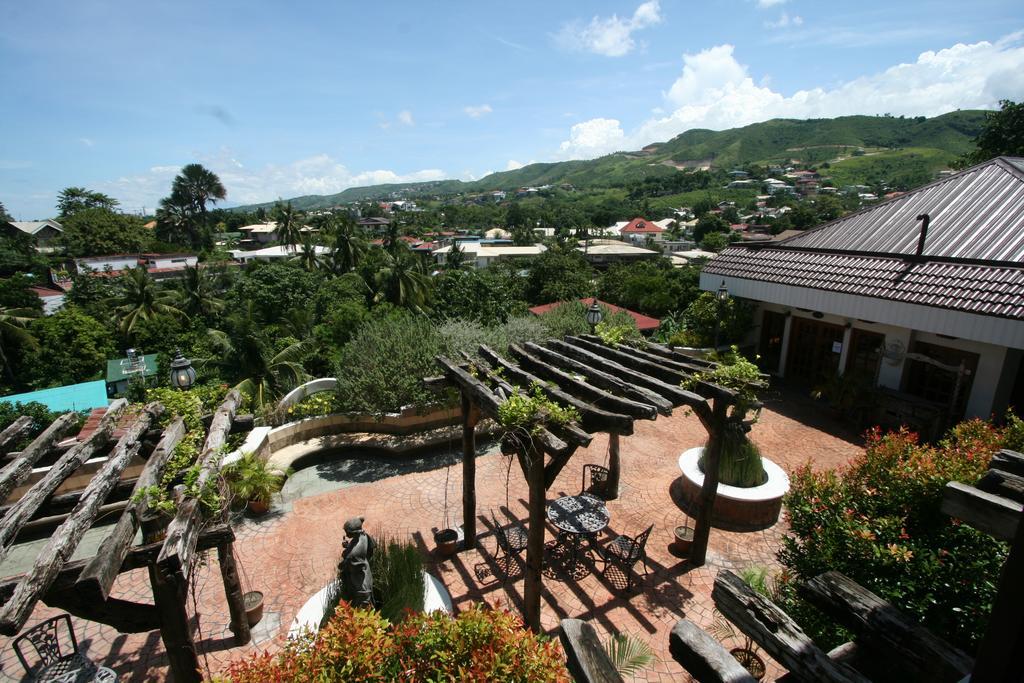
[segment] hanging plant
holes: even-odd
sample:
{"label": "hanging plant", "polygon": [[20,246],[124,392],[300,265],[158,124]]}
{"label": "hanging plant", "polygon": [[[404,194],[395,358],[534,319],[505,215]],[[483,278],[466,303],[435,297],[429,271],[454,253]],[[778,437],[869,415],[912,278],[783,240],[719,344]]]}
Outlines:
{"label": "hanging plant", "polygon": [[515,394],[498,406],[498,422],[508,430],[524,430],[530,434],[535,434],[546,425],[564,425],[580,419],[579,413],[574,407],[564,407],[546,397],[541,386],[533,383],[528,394]]}

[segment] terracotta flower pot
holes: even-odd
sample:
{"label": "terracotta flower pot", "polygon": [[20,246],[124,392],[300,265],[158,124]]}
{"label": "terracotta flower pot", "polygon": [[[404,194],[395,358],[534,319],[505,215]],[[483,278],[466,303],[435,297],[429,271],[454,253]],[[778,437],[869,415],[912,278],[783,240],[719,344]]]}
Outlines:
{"label": "terracotta flower pot", "polygon": [[254,626],[262,619],[264,604],[264,594],[259,591],[251,591],[243,594],[243,600],[246,613],[246,618],[250,627]]}
{"label": "terracotta flower pot", "polygon": [[674,541],[672,550],[677,554],[682,555],[687,555],[691,548],[694,536],[694,528],[686,525],[683,525],[674,527]]}
{"label": "terracotta flower pot", "polygon": [[265,501],[249,500],[247,503],[247,508],[249,512],[255,515],[264,515],[269,509],[269,503]]}
{"label": "terracotta flower pot", "polygon": [[443,557],[448,557],[454,554],[458,548],[458,532],[453,529],[443,529],[434,534],[434,539],[439,552]]}

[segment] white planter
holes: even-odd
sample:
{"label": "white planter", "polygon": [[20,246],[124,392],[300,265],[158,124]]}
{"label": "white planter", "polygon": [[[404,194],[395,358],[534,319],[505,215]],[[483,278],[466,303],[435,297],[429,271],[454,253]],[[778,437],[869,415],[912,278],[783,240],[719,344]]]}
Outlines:
{"label": "white planter", "polygon": [[[782,498],[789,489],[789,478],[783,469],[769,459],[762,457],[762,464],[767,477],[766,482],[756,487],[742,488],[719,483],[711,521],[716,525],[728,528],[745,529],[765,528],[774,524],[779,518]],[[704,449],[697,446],[686,451],[680,456],[678,461],[682,476],[684,503],[693,510],[704,482],[704,473],[700,470],[699,461]]]}
{"label": "white planter", "polygon": [[[300,609],[289,628],[288,638],[293,639],[305,631],[315,632],[319,630],[320,624],[326,611],[328,594],[337,581],[327,585],[311,597]],[[450,595],[442,583],[431,574],[424,572],[425,581],[424,592],[424,612],[442,611],[450,615],[453,611],[453,606]]]}

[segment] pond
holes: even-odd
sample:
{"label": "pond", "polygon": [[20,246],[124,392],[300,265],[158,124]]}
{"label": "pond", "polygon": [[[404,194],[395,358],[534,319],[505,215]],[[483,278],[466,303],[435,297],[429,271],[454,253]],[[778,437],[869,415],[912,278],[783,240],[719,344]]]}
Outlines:
{"label": "pond", "polygon": [[[320,451],[300,458],[293,466],[294,472],[287,480],[281,492],[282,500],[287,503],[302,498],[404,474],[434,470],[450,465],[458,465],[462,461],[461,440],[456,439],[448,443],[402,453],[394,452],[385,449],[350,446]],[[498,441],[481,437],[477,442],[477,457],[498,452]]]}

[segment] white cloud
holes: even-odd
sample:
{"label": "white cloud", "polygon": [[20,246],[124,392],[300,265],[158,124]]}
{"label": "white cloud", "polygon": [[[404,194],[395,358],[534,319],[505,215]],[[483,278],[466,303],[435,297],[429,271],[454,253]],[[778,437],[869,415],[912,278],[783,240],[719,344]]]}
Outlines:
{"label": "white cloud", "polygon": [[683,55],[683,71],[663,95],[662,106],[669,114],[652,116],[627,134],[616,119],[599,118],[574,125],[559,149],[559,158],[588,158],[624,149],[636,149],[655,141],[665,141],[691,128],[727,129],[773,118],[803,118],[832,117],[855,114],[936,115],[958,109],[996,109],[1000,99],[1017,99],[1024,90],[1024,32],[1012,34],[994,43],[957,44],[949,48],[921,53],[914,62],[895,65],[878,73],[863,76],[831,88],[815,87],[786,95],[771,89],[764,81],[756,84],[747,67],[735,58],[733,45],[721,45],[693,54]]}
{"label": "white cloud", "polygon": [[464,107],[463,110],[470,118],[479,118],[487,114],[492,113],[493,109],[489,104],[483,104],[481,105]]}
{"label": "white cloud", "polygon": [[803,25],[803,20],[801,16],[797,15],[790,15],[786,12],[783,12],[777,21],[765,21],[765,27],[776,29],[780,28],[797,27]]}
{"label": "white cloud", "polygon": [[398,113],[397,118],[400,123],[407,126],[411,126],[415,125],[415,123],[411,111],[407,110],[403,110]]}
{"label": "white cloud", "polygon": [[95,141],[87,137],[82,137],[78,139],[80,143],[85,146],[91,148],[95,146]]}
{"label": "white cloud", "polygon": [[779,5],[784,4],[788,0],[757,0],[758,7],[763,8],[770,8]]}
{"label": "white cloud", "polygon": [[[318,155],[284,164],[271,164],[252,170],[245,168],[225,150],[213,158],[203,160],[204,165],[218,175],[227,190],[228,203],[233,205],[265,202],[280,197],[287,198],[311,194],[333,194],[350,187],[388,183],[419,182],[445,179],[449,177],[442,169],[424,169],[404,174],[384,169],[353,172],[344,165],[325,154]],[[154,208],[161,198],[168,195],[173,178],[181,170],[181,166],[155,166],[143,173],[122,177],[110,182],[97,184],[97,188],[119,199],[124,206]]]}
{"label": "white cloud", "polygon": [[662,22],[659,0],[650,0],[638,6],[630,18],[621,18],[614,14],[609,18],[594,16],[587,25],[577,21],[563,25],[555,39],[564,47],[571,50],[584,51],[611,57],[623,56],[633,50],[635,43],[632,34],[636,31]]}

